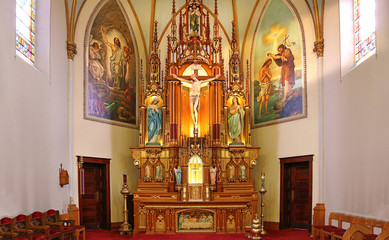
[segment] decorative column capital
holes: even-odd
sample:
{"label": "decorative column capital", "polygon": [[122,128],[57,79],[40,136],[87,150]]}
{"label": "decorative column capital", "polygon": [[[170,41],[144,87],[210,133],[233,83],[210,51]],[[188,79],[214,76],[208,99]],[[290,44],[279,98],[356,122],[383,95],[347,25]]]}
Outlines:
{"label": "decorative column capital", "polygon": [[320,40],[314,42],[314,47],[313,51],[316,52],[318,58],[319,57],[323,57],[324,45],[324,39],[320,39]]}
{"label": "decorative column capital", "polygon": [[72,59],[72,60],[74,59],[74,55],[77,54],[77,50],[76,49],[77,45],[73,42],[67,41],[67,51],[68,59]]}

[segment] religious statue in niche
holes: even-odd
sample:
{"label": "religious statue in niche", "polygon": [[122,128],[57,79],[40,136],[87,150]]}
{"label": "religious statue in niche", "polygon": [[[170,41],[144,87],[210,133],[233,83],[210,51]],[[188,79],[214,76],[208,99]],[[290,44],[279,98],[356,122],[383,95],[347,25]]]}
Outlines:
{"label": "religious statue in niche", "polygon": [[227,168],[227,180],[230,181],[234,181],[236,180],[235,171],[235,166],[233,164],[229,164]]}
{"label": "religious statue in niche", "polygon": [[211,184],[215,184],[216,182],[216,174],[217,170],[216,172],[216,167],[212,166],[210,168],[210,182]]}
{"label": "religious statue in niche", "polygon": [[176,184],[179,185],[181,184],[181,175],[182,171],[179,165],[176,169],[175,167],[174,169],[176,180]]}
{"label": "religious statue in niche", "polygon": [[189,8],[189,13],[190,31],[190,36],[197,36],[199,35],[200,23],[200,17],[201,15],[199,7],[194,4],[190,7]]}
{"label": "religious statue in niche", "polygon": [[156,166],[155,173],[155,180],[157,181],[161,181],[163,180],[162,167],[160,164]]}
{"label": "religious statue in niche", "polygon": [[150,104],[147,109],[147,127],[148,141],[145,145],[160,145],[159,141],[161,137],[162,116],[162,111],[159,105],[160,99],[157,97],[155,97]]}
{"label": "religious statue in niche", "polygon": [[174,74],[171,75],[176,79],[189,84],[191,85],[190,90],[191,88],[190,97],[190,103],[191,113],[192,119],[194,123],[194,129],[198,129],[198,116],[200,105],[200,93],[201,87],[203,87],[210,82],[220,77],[220,75],[218,75],[212,78],[210,78],[206,80],[200,81],[195,74],[192,74],[191,77],[192,80],[187,80],[178,76]]}
{"label": "religious statue in niche", "polygon": [[243,164],[242,163],[239,167],[239,180],[241,181],[245,181],[247,180],[246,171],[246,166]]}
{"label": "religious statue in niche", "polygon": [[234,96],[232,98],[232,103],[228,111],[228,128],[229,134],[232,140],[232,144],[231,142],[230,145],[244,145],[241,141],[241,135],[243,131],[244,127],[244,117],[245,113],[243,107],[239,104],[238,97]]}
{"label": "religious statue in niche", "polygon": [[145,169],[144,180],[145,181],[151,181],[152,177],[151,179],[151,166],[148,164],[147,164],[144,169]]}

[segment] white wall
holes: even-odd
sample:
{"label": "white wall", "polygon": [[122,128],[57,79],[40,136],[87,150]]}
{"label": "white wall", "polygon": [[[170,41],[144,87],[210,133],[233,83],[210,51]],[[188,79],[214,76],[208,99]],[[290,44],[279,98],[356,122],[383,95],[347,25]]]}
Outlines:
{"label": "white wall", "polygon": [[[264,196],[264,221],[273,222],[280,222],[280,162],[279,158],[308,155],[313,154],[313,194],[312,201],[314,206],[319,198],[319,171],[320,141],[321,137],[319,121],[320,117],[319,106],[319,94],[320,88],[318,78],[318,61],[316,55],[312,50],[315,39],[311,15],[308,14],[308,7],[304,1],[291,1],[296,8],[301,19],[304,30],[305,45],[306,51],[307,97],[307,118],[254,129],[251,130],[252,140],[252,146],[261,147],[260,151],[260,155],[257,166],[253,170],[253,174],[255,178],[256,191],[260,189],[260,178],[261,172],[265,172],[266,182],[266,187],[267,192]],[[260,2],[252,20],[248,33],[248,41],[245,46],[245,52],[244,56],[250,56],[253,34],[259,17],[261,12],[264,7],[265,2]],[[251,79],[254,79],[254,73],[260,69],[253,69]],[[245,58],[242,62],[246,62]]]}
{"label": "white wall", "polygon": [[[122,176],[123,172],[127,173],[130,192],[133,193],[136,189],[138,177],[137,166],[134,166],[133,161],[130,156],[130,147],[138,146],[138,142],[139,130],[123,127],[113,125],[84,119],[83,105],[84,99],[83,91],[84,71],[84,56],[85,52],[84,45],[86,28],[89,20],[95,17],[93,12],[99,1],[87,1],[81,10],[78,18],[75,35],[75,41],[78,53],[74,58],[72,79],[73,83],[73,121],[74,125],[72,131],[74,140],[73,143],[73,155],[74,161],[73,168],[75,173],[74,178],[74,193],[77,205],[78,201],[77,166],[76,161],[77,156],[86,156],[111,159],[110,163],[111,219],[112,223],[123,221],[123,197],[120,193],[122,182]],[[145,54],[140,32],[135,18],[127,1],[121,1],[125,10],[124,14],[130,21],[134,31],[136,45],[133,46],[138,48],[137,56],[138,60],[143,58],[143,65],[146,61]],[[140,79],[139,72],[136,79]],[[146,68],[144,65],[143,72]]]}
{"label": "white wall", "polygon": [[46,211],[51,208],[66,211],[69,200],[69,184],[61,188],[59,184],[59,172],[60,164],[63,163],[63,168],[69,170],[68,160],[67,111],[67,75],[66,26],[64,6],[64,1],[54,1],[45,0],[37,2],[37,24],[36,65],[32,66],[15,54],[15,1],[1,1],[0,6],[0,32],[0,55],[2,59],[0,66],[0,107],[1,111],[0,118],[0,217],[6,216],[13,217],[20,213],[29,214],[35,211]]}
{"label": "white wall", "polygon": [[389,180],[389,163],[388,159],[389,151],[388,144],[389,130],[387,126],[389,117],[388,105],[389,97],[388,93],[389,87],[386,71],[389,65],[387,40],[389,36],[388,29],[389,15],[389,2],[385,0],[376,0],[377,22],[376,26],[377,46],[377,54],[350,71],[342,77],[341,70],[341,64],[348,64],[340,61],[340,40],[341,34],[339,28],[340,21],[338,17],[339,11],[338,1],[330,0],[326,2],[325,26],[324,79],[324,110],[325,116],[324,120],[325,138],[325,192],[324,201],[327,211],[334,211],[345,212],[361,216],[366,216],[384,219],[388,220],[389,212],[389,193],[387,184]]}

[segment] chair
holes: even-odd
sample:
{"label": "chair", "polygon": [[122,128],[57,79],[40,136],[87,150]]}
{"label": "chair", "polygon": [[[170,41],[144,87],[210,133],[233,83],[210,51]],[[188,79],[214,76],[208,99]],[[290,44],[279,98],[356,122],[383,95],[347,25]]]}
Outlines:
{"label": "chair", "polygon": [[43,230],[45,235],[49,235],[46,237],[50,240],[55,239],[64,240],[63,232],[60,230],[54,228],[56,227],[51,228],[51,226],[49,225],[45,225],[44,222],[44,217],[42,212],[37,211],[30,214],[27,218],[27,227],[34,230],[34,231]]}
{"label": "chair", "polygon": [[28,229],[27,218],[28,218],[25,214],[21,214],[17,216],[12,220],[13,231],[18,234],[18,240],[47,240],[49,235],[48,228],[49,227],[38,229]]}
{"label": "chair", "polygon": [[17,234],[12,232],[12,227],[11,222],[12,222],[11,218],[5,217],[0,220],[0,237],[4,239],[15,239],[17,238]]}
{"label": "chair", "polygon": [[69,218],[69,213],[64,214],[60,215],[60,219],[63,221],[69,221],[74,222],[74,227],[75,233],[75,239],[78,240],[80,239],[80,234],[82,238],[82,240],[85,240],[85,227],[81,225],[75,225],[76,224],[76,220],[72,219]]}
{"label": "chair", "polygon": [[51,209],[44,213],[44,224],[47,225],[51,226],[52,230],[54,228],[57,230],[62,231],[64,236],[63,236],[66,240],[68,239],[75,240],[75,224],[74,220],[61,220],[59,215],[59,211]]}

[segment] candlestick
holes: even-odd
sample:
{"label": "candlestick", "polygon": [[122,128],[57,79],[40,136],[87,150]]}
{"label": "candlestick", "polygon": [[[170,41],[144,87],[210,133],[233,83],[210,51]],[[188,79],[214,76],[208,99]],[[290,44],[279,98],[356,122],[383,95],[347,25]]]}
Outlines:
{"label": "candlestick", "polygon": [[126,173],[124,173],[123,176],[123,181],[125,181],[123,185],[122,186],[121,194],[123,195],[124,199],[124,210],[123,212],[124,216],[124,220],[120,227],[119,231],[121,236],[122,235],[127,234],[132,235],[132,231],[131,226],[128,222],[128,215],[127,202],[127,198],[130,192],[126,183]]}
{"label": "candlestick", "polygon": [[265,173],[261,173],[261,189],[265,189]]}
{"label": "candlestick", "polygon": [[127,183],[127,174],[125,173],[123,173],[123,184],[126,185]]}

